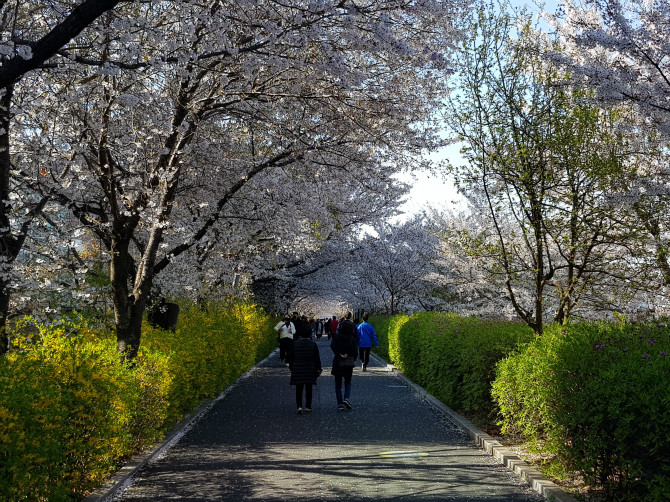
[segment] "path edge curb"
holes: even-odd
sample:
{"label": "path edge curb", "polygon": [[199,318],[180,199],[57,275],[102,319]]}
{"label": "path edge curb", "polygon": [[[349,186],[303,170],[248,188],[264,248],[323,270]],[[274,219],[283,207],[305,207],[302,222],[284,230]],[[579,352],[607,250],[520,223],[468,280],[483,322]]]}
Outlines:
{"label": "path edge curb", "polygon": [[172,428],[163,439],[146,448],[129,460],[104,483],[100,487],[84,498],[82,502],[106,502],[112,500],[114,496],[128,486],[135,473],[152,461],[159,458],[168,449],[180,440],[183,435],[187,432],[219,401],[241,382],[247,378],[260,366],[280,349],[275,349],[263,360],[257,363],[221,392],[217,397],[203,400],[191,413],[187,415]]}
{"label": "path edge curb", "polygon": [[430,394],[423,388],[411,380],[396,367],[388,363],[375,354],[371,354],[387,366],[387,370],[398,376],[416,393],[429,404],[443,413],[453,422],[467,433],[477,444],[481,449],[485,451],[507,468],[523,479],[537,492],[550,502],[578,502],[576,498],[566,492],[553,482],[542,475],[539,471],[523,460],[511,450],[477,427],[468,420],[450,408],[441,401]]}

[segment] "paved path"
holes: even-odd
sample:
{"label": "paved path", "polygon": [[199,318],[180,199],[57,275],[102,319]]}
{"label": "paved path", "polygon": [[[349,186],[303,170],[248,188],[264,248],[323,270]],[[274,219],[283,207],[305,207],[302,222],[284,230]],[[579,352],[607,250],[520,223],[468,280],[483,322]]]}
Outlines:
{"label": "paved path", "polygon": [[329,371],[333,356],[325,337],[319,344],[325,371],[314,390],[314,411],[309,414],[296,415],[294,387],[289,386],[289,370],[280,364],[276,352],[218,401],[176,444],[138,472],[128,487],[112,500],[133,501],[187,500],[192,501],[275,501],[292,500],[315,501],[429,501],[515,501],[537,502],[544,500],[519,479],[479,450],[468,437],[442,414],[417,396],[403,380],[389,372],[377,361],[372,361],[366,373],[357,368],[354,373],[351,400],[353,411],[336,411],[334,381]]}

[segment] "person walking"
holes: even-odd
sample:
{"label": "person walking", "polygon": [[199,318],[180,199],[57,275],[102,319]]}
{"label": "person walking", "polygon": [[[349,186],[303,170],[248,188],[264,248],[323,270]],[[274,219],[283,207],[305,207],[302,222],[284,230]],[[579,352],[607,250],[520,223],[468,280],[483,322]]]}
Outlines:
{"label": "person walking", "polygon": [[332,316],[332,319],[329,321],[328,326],[328,339],[331,340],[337,332],[338,324],[339,324],[337,319],[336,316]]}
{"label": "person walking", "polygon": [[273,329],[279,333],[280,360],[282,364],[288,364],[287,358],[292,348],[294,341],[294,336],[296,332],[296,327],[291,321],[289,316],[287,314],[280,323],[278,323]]}
{"label": "person walking", "polygon": [[305,315],[300,316],[296,322],[296,330],[294,334],[294,340],[297,340],[301,338],[307,338],[311,339],[312,332],[310,324]]}
{"label": "person walking", "polygon": [[365,312],[362,317],[363,321],[357,328],[357,334],[359,350],[359,355],[362,365],[362,371],[367,371],[367,367],[369,363],[371,349],[373,345],[378,347],[379,343],[374,328],[368,321],[369,316]]}
{"label": "person walking", "polygon": [[324,327],[322,319],[316,319],[315,324],[315,330],[316,338],[317,340],[321,340],[323,332]]}
{"label": "person walking", "polygon": [[298,312],[293,312],[293,313],[290,320],[294,324],[295,328],[293,335],[294,340],[298,340],[300,338],[298,334],[299,333],[297,333],[301,326],[301,318]]}
{"label": "person walking", "polygon": [[332,339],[331,338],[330,329],[329,325],[330,326],[331,319],[330,318],[326,318],[324,322],[324,332],[326,335],[328,340]]}
{"label": "person walking", "polygon": [[289,365],[291,372],[290,385],[295,385],[296,389],[296,396],[297,414],[303,413],[303,388],[305,396],[305,412],[312,412],[312,407],[313,385],[315,384],[318,377],[322,372],[322,368],[318,346],[310,339],[311,331],[308,329],[301,329],[299,333],[300,338],[294,342],[293,349],[289,355]]}
{"label": "person walking", "polygon": [[[351,384],[353,369],[357,355],[357,330],[355,325],[351,320],[351,314],[349,311],[342,322],[340,322],[336,333],[335,333],[331,342],[331,349],[334,354],[331,373],[335,376],[335,389],[338,411],[346,409],[352,410],[352,406],[349,400],[351,393]],[[344,380],[344,396],[342,393],[342,384]]]}

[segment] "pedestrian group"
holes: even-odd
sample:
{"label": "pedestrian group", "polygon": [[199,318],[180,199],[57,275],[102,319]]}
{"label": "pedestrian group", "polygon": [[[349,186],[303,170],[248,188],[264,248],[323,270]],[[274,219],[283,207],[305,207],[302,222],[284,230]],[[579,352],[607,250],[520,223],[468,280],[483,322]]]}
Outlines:
{"label": "pedestrian group", "polygon": [[292,316],[286,315],[274,328],[278,335],[281,364],[289,367],[291,373],[290,382],[296,389],[297,414],[312,412],[313,387],[323,370],[321,363],[319,348],[314,339],[320,341],[325,333],[330,343],[330,347],[333,353],[333,360],[331,372],[335,380],[335,395],[338,411],[354,409],[351,403],[352,377],[356,361],[360,360],[362,371],[367,371],[372,346],[379,346],[374,327],[368,322],[369,314],[363,314],[361,323],[357,325],[352,319],[352,314],[348,311],[339,321],[335,315],[324,321],[320,319],[309,319],[294,312]]}

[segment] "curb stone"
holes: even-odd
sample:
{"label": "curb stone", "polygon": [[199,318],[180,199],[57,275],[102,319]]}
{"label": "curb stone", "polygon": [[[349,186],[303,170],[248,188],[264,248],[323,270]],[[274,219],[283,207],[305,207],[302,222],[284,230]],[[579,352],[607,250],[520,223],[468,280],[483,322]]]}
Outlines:
{"label": "curb stone", "polygon": [[224,390],[216,398],[203,400],[192,412],[174,426],[164,439],[147,448],[135,456],[120,469],[105,483],[85,498],[82,502],[111,502],[116,494],[121,492],[129,486],[134,475],[147,464],[159,459],[165,451],[176,443],[213,407],[215,403],[222,399],[241,382],[250,376],[260,365],[268,360],[274,353],[279,351],[278,347],[266,358],[255,365]]}
{"label": "curb stone", "polygon": [[523,479],[537,492],[550,502],[579,502],[575,498],[567,493],[553,482],[543,476],[539,471],[523,460],[511,450],[477,427],[412,381],[393,365],[387,363],[375,354],[371,354],[382,365],[386,364],[386,370],[392,372],[404,381],[409,387],[429,404],[443,413],[453,422],[465,431],[476,442],[478,446],[507,468]]}

